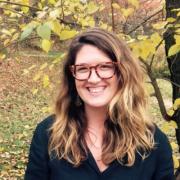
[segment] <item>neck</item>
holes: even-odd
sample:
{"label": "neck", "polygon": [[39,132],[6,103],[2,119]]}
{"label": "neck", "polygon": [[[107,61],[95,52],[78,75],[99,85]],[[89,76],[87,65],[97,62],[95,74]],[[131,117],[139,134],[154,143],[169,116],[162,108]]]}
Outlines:
{"label": "neck", "polygon": [[104,123],[107,117],[107,108],[105,107],[101,107],[99,108],[95,107],[91,107],[87,105],[85,107],[85,112],[87,120],[87,128],[88,128],[100,131],[100,130],[103,131],[104,127]]}

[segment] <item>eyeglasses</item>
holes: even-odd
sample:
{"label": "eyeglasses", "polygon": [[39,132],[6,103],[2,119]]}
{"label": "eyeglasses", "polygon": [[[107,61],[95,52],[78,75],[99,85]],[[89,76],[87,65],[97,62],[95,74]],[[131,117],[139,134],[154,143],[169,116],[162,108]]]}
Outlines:
{"label": "eyeglasses", "polygon": [[86,80],[90,78],[92,72],[92,68],[94,68],[96,73],[98,77],[104,79],[108,79],[113,77],[116,71],[116,68],[118,63],[116,62],[103,62],[105,63],[100,63],[96,65],[92,66],[87,64],[80,64],[72,65],[71,64],[70,69],[72,73],[75,78],[76,79],[81,81]]}

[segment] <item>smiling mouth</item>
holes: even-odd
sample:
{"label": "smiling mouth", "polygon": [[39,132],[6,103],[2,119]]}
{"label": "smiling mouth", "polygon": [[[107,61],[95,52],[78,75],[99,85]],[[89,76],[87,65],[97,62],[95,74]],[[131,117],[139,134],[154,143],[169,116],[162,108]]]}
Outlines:
{"label": "smiling mouth", "polygon": [[89,87],[87,88],[89,92],[95,94],[103,92],[106,87]]}

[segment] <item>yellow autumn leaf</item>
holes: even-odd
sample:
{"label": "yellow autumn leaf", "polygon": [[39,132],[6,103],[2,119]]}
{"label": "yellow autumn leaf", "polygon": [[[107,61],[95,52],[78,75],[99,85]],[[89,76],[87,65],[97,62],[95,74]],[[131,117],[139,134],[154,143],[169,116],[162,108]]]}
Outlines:
{"label": "yellow autumn leaf", "polygon": [[7,35],[10,36],[13,34],[8,30],[6,29],[2,29],[1,31],[2,33]]}
{"label": "yellow autumn leaf", "polygon": [[107,29],[108,25],[104,23],[101,23],[100,28],[105,29]]}
{"label": "yellow autumn leaf", "polygon": [[173,106],[174,110],[178,110],[176,109],[180,108],[180,98],[177,98],[174,102]]}
{"label": "yellow autumn leaf", "polygon": [[60,36],[62,28],[62,27],[58,20],[56,20],[52,21],[51,25],[52,23],[51,27],[52,31],[59,36]]}
{"label": "yellow autumn leaf", "polygon": [[48,87],[50,83],[49,78],[49,76],[48,75],[44,75],[43,80],[43,86],[44,88]]}
{"label": "yellow autumn leaf", "polygon": [[116,9],[120,9],[120,5],[117,3],[112,3],[112,7]]}
{"label": "yellow autumn leaf", "polygon": [[171,127],[175,128],[174,129],[178,128],[177,123],[175,121],[171,120],[169,123]]}
{"label": "yellow autumn leaf", "polygon": [[4,147],[0,147],[0,152],[2,152],[6,149]]}
{"label": "yellow autumn leaf", "polygon": [[41,65],[40,70],[41,70],[45,69],[48,65],[48,63],[45,63]]}
{"label": "yellow autumn leaf", "polygon": [[48,3],[53,5],[57,2],[55,0],[48,0]]}
{"label": "yellow autumn leaf", "polygon": [[49,66],[49,70],[52,70],[54,68],[54,64],[52,64]]}
{"label": "yellow autumn leaf", "polygon": [[129,8],[125,9],[126,8],[121,8],[122,14],[126,17],[130,16],[134,11],[134,9],[133,8]]}
{"label": "yellow autumn leaf", "polygon": [[171,46],[168,52],[168,55],[169,57],[174,55],[178,53],[180,50],[180,45],[179,44],[175,44]]}
{"label": "yellow autumn leaf", "polygon": [[9,44],[10,40],[11,39],[6,39],[3,43],[5,47],[7,44]]}
{"label": "yellow autumn leaf", "polygon": [[87,6],[87,14],[92,14],[96,12],[99,8],[94,2],[89,2]]}
{"label": "yellow autumn leaf", "polygon": [[60,40],[66,40],[71,38],[75,36],[78,32],[74,30],[63,30],[62,32],[61,30],[60,36]]}
{"label": "yellow autumn leaf", "polygon": [[42,2],[41,4],[39,1],[38,6],[38,8],[41,9],[43,8]]}
{"label": "yellow autumn leaf", "polygon": [[45,52],[49,52],[49,51],[51,47],[51,41],[46,39],[44,39],[43,38],[42,42],[41,46],[42,44],[42,48]]}
{"label": "yellow autumn leaf", "polygon": [[0,60],[2,60],[6,58],[6,54],[0,53]]}
{"label": "yellow autumn leaf", "polygon": [[43,113],[52,113],[53,110],[52,107],[44,107],[41,109]]}
{"label": "yellow autumn leaf", "polygon": [[173,116],[175,111],[171,108],[171,109],[168,110],[167,113],[169,116]]}
{"label": "yellow autumn leaf", "polygon": [[134,6],[135,8],[136,6],[136,10],[139,6],[139,0],[128,0],[128,2]]}
{"label": "yellow autumn leaf", "polygon": [[37,66],[35,64],[31,66],[27,69],[30,70],[31,70],[35,68]]}
{"label": "yellow autumn leaf", "polygon": [[180,45],[180,35],[174,35],[174,39],[175,39],[177,45]]}
{"label": "yellow autumn leaf", "polygon": [[177,16],[180,16],[180,12],[179,13],[178,11]]}
{"label": "yellow autumn leaf", "polygon": [[138,35],[137,38],[139,40],[145,40],[149,37],[146,35]]}
{"label": "yellow autumn leaf", "polygon": [[175,32],[180,33],[180,23],[177,23],[177,25],[176,23],[174,27],[178,29],[175,30]]}
{"label": "yellow autumn leaf", "polygon": [[161,127],[161,130],[165,133],[167,133],[171,131],[172,129],[172,128],[169,124],[168,122],[164,122]]}
{"label": "yellow autumn leaf", "polygon": [[166,21],[162,21],[164,22],[159,22],[155,24],[152,25],[154,29],[160,30],[158,29],[163,29],[167,23]]}
{"label": "yellow autumn leaf", "polygon": [[175,155],[173,155],[174,168],[178,168],[179,166],[179,161]]}
{"label": "yellow autumn leaf", "polygon": [[176,21],[176,19],[171,17],[169,19],[168,17],[166,21],[170,23],[172,23]]}
{"label": "yellow autumn leaf", "polygon": [[94,27],[95,25],[95,21],[92,19],[88,21],[88,25],[91,27]]}
{"label": "yellow autumn leaf", "polygon": [[11,41],[14,41],[18,39],[19,37],[19,33],[15,33],[12,38]]}
{"label": "yellow autumn leaf", "polygon": [[[28,7],[22,6],[21,8],[24,13],[28,13],[29,9]],[[22,0],[22,4],[25,5],[29,5],[29,0]]]}
{"label": "yellow autumn leaf", "polygon": [[37,88],[35,89],[33,89],[32,92],[33,95],[37,94],[38,90]]}
{"label": "yellow autumn leaf", "polygon": [[28,7],[23,7],[21,8],[24,13],[28,13],[29,9]]}
{"label": "yellow autumn leaf", "polygon": [[178,148],[178,144],[174,142],[172,142],[170,143],[173,150],[179,149]]}
{"label": "yellow autumn leaf", "polygon": [[34,76],[33,81],[35,81],[39,80],[42,74],[42,72],[39,72]]}
{"label": "yellow autumn leaf", "polygon": [[160,43],[162,39],[160,35],[158,34],[160,33],[155,32],[157,33],[153,33],[150,38],[150,39],[154,45],[155,46],[156,46]]}
{"label": "yellow autumn leaf", "polygon": [[49,17],[53,19],[55,19],[59,17],[61,13],[61,11],[58,7],[58,9],[56,9],[50,12]]}
{"label": "yellow autumn leaf", "polygon": [[26,68],[25,70],[24,68],[23,73],[22,75],[26,75],[30,73],[29,72]]}

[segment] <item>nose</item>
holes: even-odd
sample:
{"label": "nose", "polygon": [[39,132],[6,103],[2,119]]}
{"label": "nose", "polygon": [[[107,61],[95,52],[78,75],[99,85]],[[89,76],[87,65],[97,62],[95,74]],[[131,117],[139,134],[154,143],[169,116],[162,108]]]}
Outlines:
{"label": "nose", "polygon": [[88,82],[93,83],[97,83],[101,81],[101,79],[97,74],[95,69],[93,69],[95,68],[91,69],[90,78],[89,76]]}

